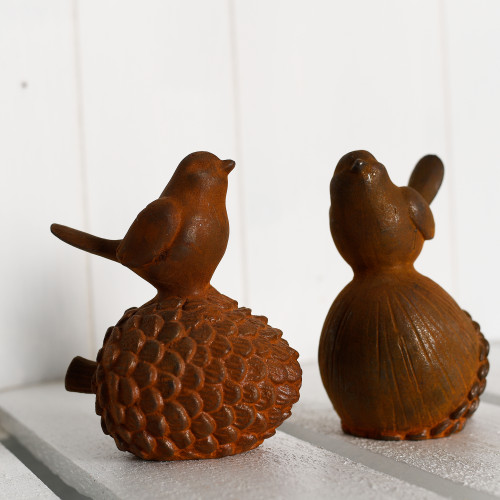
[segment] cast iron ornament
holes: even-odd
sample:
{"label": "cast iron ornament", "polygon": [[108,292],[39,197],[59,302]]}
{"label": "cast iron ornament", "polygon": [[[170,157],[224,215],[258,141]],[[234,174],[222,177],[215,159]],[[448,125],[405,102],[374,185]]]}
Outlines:
{"label": "cast iron ornament", "polygon": [[172,460],[216,458],[243,452],[259,446],[291,413],[291,407],[299,398],[301,375],[297,354],[282,337],[282,332],[268,325],[266,317],[252,315],[250,309],[239,307],[237,302],[221,294],[210,285],[210,280],[226,249],[229,235],[229,227],[225,203],[229,173],[236,164],[231,160],[221,161],[211,153],[197,152],[186,157],[179,165],[162,194],[139,214],[122,240],[106,240],[57,224],[51,226],[52,233],[73,246],[123,264],[154,286],[159,293],[143,306],[128,309],[115,326],[108,329],[96,363],[77,356],[68,367],[66,390],[96,394],[96,413],[100,415],[103,431],[113,437],[118,448],[147,460]]}
{"label": "cast iron ornament", "polygon": [[334,302],[325,321],[319,347],[319,363],[324,386],[340,418],[344,432],[362,437],[390,440],[420,440],[443,437],[459,431],[478,407],[480,394],[484,391],[488,369],[488,343],[480,331],[479,325],[437,284],[414,269],[413,264],[420,252],[424,241],[434,237],[434,220],[429,205],[439,189],[445,171],[439,157],[431,155],[423,157],[412,172],[408,187],[398,187],[392,183],[384,166],[366,151],[354,151],[342,157],[337,166],[330,187],[331,196],[330,229],[337,249],[354,271],[353,280],[343,289]]}

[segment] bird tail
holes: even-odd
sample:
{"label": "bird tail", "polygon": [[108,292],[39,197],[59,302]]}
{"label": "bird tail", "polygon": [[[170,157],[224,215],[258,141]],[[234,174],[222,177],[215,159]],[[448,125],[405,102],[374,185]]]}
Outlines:
{"label": "bird tail", "polygon": [[426,155],[416,165],[411,175],[408,186],[414,189],[420,193],[426,201],[430,204],[436,195],[441,185],[444,175],[444,167],[442,161],[436,155]]}
{"label": "bird tail", "polygon": [[116,252],[121,240],[111,240],[102,238],[59,224],[51,224],[51,232],[57,237],[63,241],[75,247],[93,254],[118,262]]}
{"label": "bird tail", "polygon": [[68,368],[65,379],[65,387],[67,391],[92,394],[95,393],[92,381],[97,368],[97,363],[86,359],[82,357],[78,356],[73,359]]}

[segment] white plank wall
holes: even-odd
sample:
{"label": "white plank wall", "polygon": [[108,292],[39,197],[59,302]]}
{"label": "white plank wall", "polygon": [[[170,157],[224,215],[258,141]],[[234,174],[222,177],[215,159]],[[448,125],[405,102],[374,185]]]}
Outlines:
{"label": "white plank wall", "polygon": [[[338,254],[331,239],[328,221],[329,185],[337,159],[352,149],[367,149],[388,167],[394,181],[405,185],[416,160],[430,151],[446,156],[438,10],[434,1],[401,2],[396,0],[380,2],[365,0],[351,2],[309,1],[260,1],[236,2],[236,18],[238,77],[241,98],[242,152],[246,191],[245,222],[249,268],[250,301],[257,310],[267,311],[273,323],[280,326],[305,359],[315,357],[323,321],[334,298],[351,278],[351,270]],[[448,192],[445,188],[436,201],[437,239],[426,247],[419,267],[449,288],[452,284],[450,224]]]}
{"label": "white plank wall", "polygon": [[[193,151],[208,150],[223,158],[235,157],[235,125],[229,17],[226,1],[181,0],[144,2],[92,0],[78,3],[80,61],[82,70],[82,87],[91,232],[113,238],[123,236],[139,211],[159,195],[182,158]],[[92,266],[94,321],[96,342],[100,344],[107,327],[116,322],[126,308],[142,304],[154,296],[154,289],[127,269],[94,256]],[[239,210],[238,178],[240,174],[238,166],[230,176],[228,211],[232,230],[228,251],[213,281],[220,291],[241,300],[244,287],[241,237],[242,231]],[[114,18],[112,31],[109,23]]]}
{"label": "white plank wall", "polygon": [[500,269],[498,265],[498,254],[500,246],[500,198],[498,194],[500,183],[500,161],[498,157],[500,102],[500,33],[498,29],[500,18],[500,3],[493,0],[483,0],[479,2],[447,0],[445,4],[447,43],[449,57],[448,66],[450,89],[449,95],[451,112],[449,125],[453,156],[453,163],[456,173],[454,181],[454,202],[457,225],[457,238],[456,243],[458,274],[458,298],[465,309],[469,308],[489,339],[500,339],[500,332],[497,316]]}
{"label": "white plank wall", "polygon": [[115,239],[123,235],[138,212],[160,193],[179,161],[193,150],[207,150],[236,160],[238,166],[231,175],[228,201],[231,235],[228,251],[212,283],[279,327],[304,361],[314,359],[322,323],[332,300],[350,278],[350,270],[336,252],[328,230],[329,182],[336,162],[347,151],[364,147],[386,164],[395,183],[405,184],[416,161],[425,153],[441,154],[447,168],[445,183],[433,206],[437,225],[435,241],[427,242],[417,267],[451,292],[477,319],[490,339],[500,339],[500,330],[496,328],[496,284],[500,278],[496,262],[500,200],[494,191],[500,179],[492,146],[498,136],[497,117],[500,111],[498,49],[500,42],[498,1],[433,0],[417,1],[237,0],[71,1],[3,0],[0,4],[0,163],[3,177],[1,202],[4,238],[0,251],[4,266],[1,293],[4,321],[0,336],[0,388],[61,376],[73,355],[94,356],[107,326],[117,321],[124,309],[148,301],[154,291],[125,268],[67,247],[48,233],[49,224],[56,221]]}
{"label": "white plank wall", "polygon": [[75,351],[91,354],[89,343],[88,288],[84,255],[68,251],[49,234],[49,225],[55,218],[63,216],[81,226],[84,222],[79,137],[71,4],[63,0],[50,0],[43,2],[17,1],[0,1],[0,146],[2,235],[0,249],[2,268],[0,294],[2,321],[0,333],[0,387],[8,387],[60,376]]}

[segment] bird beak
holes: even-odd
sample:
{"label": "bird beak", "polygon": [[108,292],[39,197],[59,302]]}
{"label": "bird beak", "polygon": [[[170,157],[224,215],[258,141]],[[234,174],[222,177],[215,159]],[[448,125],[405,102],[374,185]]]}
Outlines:
{"label": "bird beak", "polygon": [[232,160],[226,160],[222,161],[223,170],[228,174],[233,170],[235,166],[235,162]]}

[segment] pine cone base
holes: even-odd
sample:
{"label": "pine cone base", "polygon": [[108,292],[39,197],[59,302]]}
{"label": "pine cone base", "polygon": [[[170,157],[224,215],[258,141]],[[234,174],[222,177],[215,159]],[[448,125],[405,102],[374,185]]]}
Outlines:
{"label": "pine cone base", "polygon": [[109,328],[97,357],[98,365],[92,383],[96,398],[96,413],[100,415],[103,431],[113,437],[118,448],[147,460],[175,460],[217,458],[252,450],[275,433],[276,428],[291,415],[291,406],[298,401],[302,375],[297,353],[282,337],[282,332],[269,326],[265,317],[252,315],[250,309],[238,307],[237,302],[211,289],[205,299],[183,299],[174,297],[162,302],[150,302],[139,308],[128,309],[115,327]]}

